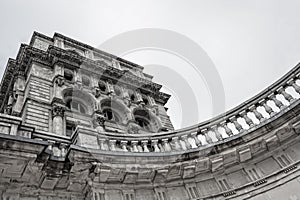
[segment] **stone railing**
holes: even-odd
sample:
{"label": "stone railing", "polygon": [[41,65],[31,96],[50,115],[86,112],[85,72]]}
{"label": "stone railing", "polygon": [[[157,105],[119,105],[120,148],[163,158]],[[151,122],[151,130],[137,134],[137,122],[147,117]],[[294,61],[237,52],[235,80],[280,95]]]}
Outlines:
{"label": "stone railing", "polygon": [[72,137],[61,136],[32,129],[32,128],[21,125],[21,119],[15,119],[9,116],[3,115],[3,120],[8,117],[10,122],[16,121],[16,125],[2,126],[4,132],[10,131],[10,135],[18,135],[23,137],[46,141],[54,141],[63,145],[75,144],[86,147],[107,151],[117,151],[142,153],[155,152],[180,152],[204,147],[222,143],[253,131],[277,118],[286,110],[290,109],[293,104],[298,104],[300,95],[300,65],[298,65],[272,85],[254,97],[233,109],[212,119],[190,127],[178,130],[166,132],[143,134],[134,135],[134,134],[106,132],[97,132],[95,129],[78,126]]}
{"label": "stone railing", "polygon": [[299,64],[279,80],[269,87],[264,90],[260,93],[237,107],[227,112],[212,119],[190,127],[179,130],[158,133],[154,135],[152,134],[137,134],[139,135],[106,132],[98,133],[93,129],[78,127],[74,135],[75,138],[80,138],[76,140],[78,145],[108,151],[141,152],[171,152],[186,151],[192,149],[200,148],[204,146],[219,144],[230,139],[239,137],[239,135],[251,132],[276,118],[293,104],[298,102],[297,100],[300,96],[300,66]]}

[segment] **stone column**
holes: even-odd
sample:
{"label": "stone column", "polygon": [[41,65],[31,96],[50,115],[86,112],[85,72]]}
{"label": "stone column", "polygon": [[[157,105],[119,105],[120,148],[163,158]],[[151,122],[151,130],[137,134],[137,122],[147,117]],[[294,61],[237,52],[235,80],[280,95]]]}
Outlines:
{"label": "stone column", "polygon": [[64,70],[63,66],[59,63],[56,63],[54,66],[54,77],[52,81],[53,83],[53,89],[52,100],[50,101],[56,101],[58,98],[61,102],[63,98],[62,96],[62,92],[65,81],[64,76]]}
{"label": "stone column", "polygon": [[12,115],[19,116],[23,107],[24,102],[24,98],[25,82],[25,77],[24,72],[19,71],[17,75],[16,82],[15,82],[13,91],[13,95],[16,100],[16,101],[12,108]]}
{"label": "stone column", "polygon": [[64,127],[63,125],[63,121],[65,109],[65,107],[61,105],[58,105],[54,104],[52,108],[52,114],[53,128],[53,132],[59,135],[65,135]]}

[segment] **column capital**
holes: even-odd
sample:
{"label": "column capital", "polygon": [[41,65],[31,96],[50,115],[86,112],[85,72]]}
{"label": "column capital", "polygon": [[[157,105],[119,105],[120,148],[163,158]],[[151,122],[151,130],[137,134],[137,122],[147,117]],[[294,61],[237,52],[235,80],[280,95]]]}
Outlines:
{"label": "column capital", "polygon": [[65,107],[57,104],[54,104],[52,107],[52,116],[53,118],[57,116],[64,117]]}

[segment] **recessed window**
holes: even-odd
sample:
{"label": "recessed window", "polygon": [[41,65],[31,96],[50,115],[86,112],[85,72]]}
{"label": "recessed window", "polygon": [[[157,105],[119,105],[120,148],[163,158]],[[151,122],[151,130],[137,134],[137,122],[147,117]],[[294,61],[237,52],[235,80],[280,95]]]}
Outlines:
{"label": "recessed window", "polygon": [[66,136],[71,136],[73,132],[74,132],[76,128],[75,124],[68,122],[66,124]]}
{"label": "recessed window", "polygon": [[139,126],[149,131],[150,129],[150,125],[149,121],[142,118],[137,117],[135,118],[136,122],[140,125]]}
{"label": "recessed window", "polygon": [[68,108],[72,111],[79,112],[83,114],[86,114],[86,110],[84,106],[80,103],[76,101],[71,101],[73,100],[69,101],[68,101],[66,105],[67,107]]}
{"label": "recessed window", "polygon": [[103,81],[99,81],[98,84],[100,91],[105,92],[107,89],[106,85]]}
{"label": "recessed window", "polygon": [[133,94],[131,94],[130,97],[131,101],[135,101],[136,100],[136,96]]}
{"label": "recessed window", "polygon": [[73,76],[73,71],[69,69],[65,69],[64,72],[64,78],[69,81],[73,81],[73,78],[74,74]]}
{"label": "recessed window", "polygon": [[144,105],[149,105],[149,102],[147,97],[146,96],[142,96],[144,97],[142,98],[144,103],[146,104]]}
{"label": "recessed window", "polygon": [[120,122],[121,121],[120,118],[117,113],[113,111],[110,109],[106,109],[102,112],[104,113],[104,117],[108,120],[116,122]]}

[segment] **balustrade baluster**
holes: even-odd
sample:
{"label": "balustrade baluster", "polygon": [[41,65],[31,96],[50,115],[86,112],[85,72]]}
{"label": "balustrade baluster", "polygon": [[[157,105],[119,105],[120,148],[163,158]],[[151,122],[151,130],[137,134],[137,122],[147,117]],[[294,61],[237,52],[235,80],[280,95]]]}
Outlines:
{"label": "balustrade baluster", "polygon": [[211,137],[210,137],[208,133],[210,132],[207,130],[203,130],[202,133],[204,134],[206,142],[209,144],[213,143],[213,141]]}
{"label": "balustrade baluster", "polygon": [[255,107],[250,108],[250,111],[252,111],[257,119],[261,122],[265,119],[261,113],[257,111],[257,107],[258,105],[253,106]]}
{"label": "balustrade baluster", "polygon": [[162,139],[162,145],[165,151],[166,152],[170,152],[171,150],[171,148],[169,144],[168,139],[164,138],[166,139]]}
{"label": "balustrade baluster", "polygon": [[218,129],[218,126],[216,126],[212,128],[213,132],[214,132],[216,137],[218,140],[218,141],[223,140],[223,138],[221,134]]}
{"label": "balustrade baluster", "polygon": [[267,101],[270,99],[266,99],[262,104],[263,104],[263,106],[268,114],[271,116],[272,116],[276,113],[275,112],[267,103]]}
{"label": "balustrade baluster", "polygon": [[181,138],[184,142],[187,149],[193,148],[192,147],[192,146],[188,140],[188,136],[187,135],[183,135],[182,137],[181,135]]}
{"label": "balustrade baluster", "polygon": [[105,143],[105,139],[100,138],[98,141],[99,141],[100,150],[106,150],[104,143]]}
{"label": "balustrade baluster", "polygon": [[245,122],[250,126],[248,127],[253,127],[254,125],[254,123],[251,118],[249,118],[247,114],[248,110],[246,111],[242,113],[241,112],[241,116],[244,120],[245,118]]}
{"label": "balustrade baluster", "polygon": [[191,135],[194,140],[197,147],[201,146],[202,144],[202,142],[200,141],[196,132],[192,132],[194,133],[191,133]]}
{"label": "balustrade baluster", "polygon": [[232,130],[228,127],[227,122],[222,122],[224,123],[220,125],[224,127],[222,128],[224,128],[226,133],[228,136],[232,136],[233,134]]}
{"label": "balustrade baluster", "polygon": [[147,145],[148,145],[148,141],[142,141],[141,144],[142,142],[143,152],[150,152]]}
{"label": "balustrade baluster", "polygon": [[137,147],[138,141],[131,141],[132,145],[132,151],[135,152],[139,152],[138,148]]}
{"label": "balustrade baluster", "polygon": [[143,150],[142,146],[138,144],[137,146],[138,152],[143,152]]}
{"label": "balustrade baluster", "polygon": [[172,140],[174,145],[174,149],[177,150],[181,150],[181,146],[178,140],[178,137],[173,137]]}
{"label": "balustrade baluster", "polygon": [[116,140],[109,140],[109,147],[111,151],[116,151]]}
{"label": "balustrade baluster", "polygon": [[276,106],[280,109],[284,107],[284,104],[280,101],[277,99],[275,94],[272,94],[270,97],[270,99],[274,102]]}
{"label": "balustrade baluster", "polygon": [[160,152],[160,150],[158,146],[158,140],[152,140],[152,144],[154,148],[154,152]]}
{"label": "balustrade baluster", "polygon": [[280,93],[281,93],[288,102],[291,103],[295,100],[292,96],[293,95],[291,95],[285,91],[285,88],[281,88],[277,91]]}
{"label": "balustrade baluster", "polygon": [[242,132],[243,131],[243,127],[239,124],[236,117],[233,117],[231,120],[235,127],[238,131],[238,132]]}
{"label": "balustrade baluster", "polygon": [[127,141],[121,141],[120,144],[121,142],[121,147],[124,152],[128,152],[127,145]]}
{"label": "balustrade baluster", "polygon": [[292,79],[290,82],[290,84],[295,90],[299,95],[300,93],[300,86],[296,83],[295,79]]}
{"label": "balustrade baluster", "polygon": [[163,149],[162,143],[158,143],[158,146],[161,152],[165,152],[164,147]]}

